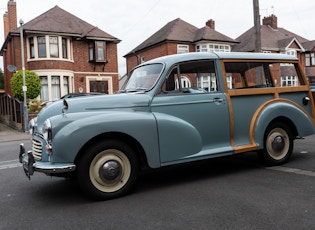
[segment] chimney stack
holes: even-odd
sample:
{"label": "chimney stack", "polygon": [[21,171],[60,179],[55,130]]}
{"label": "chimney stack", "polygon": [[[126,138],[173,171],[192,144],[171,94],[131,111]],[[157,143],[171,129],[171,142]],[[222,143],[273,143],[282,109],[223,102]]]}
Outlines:
{"label": "chimney stack", "polygon": [[263,25],[267,25],[273,28],[274,29],[278,29],[277,22],[277,18],[273,13],[272,15],[268,17],[264,17],[263,20]]}
{"label": "chimney stack", "polygon": [[210,27],[211,29],[215,30],[215,21],[212,19],[211,19],[206,22],[206,26]]}
{"label": "chimney stack", "polygon": [[7,6],[7,12],[3,15],[4,29],[4,37],[6,38],[10,31],[17,28],[17,19],[16,2],[13,0],[9,0]]}

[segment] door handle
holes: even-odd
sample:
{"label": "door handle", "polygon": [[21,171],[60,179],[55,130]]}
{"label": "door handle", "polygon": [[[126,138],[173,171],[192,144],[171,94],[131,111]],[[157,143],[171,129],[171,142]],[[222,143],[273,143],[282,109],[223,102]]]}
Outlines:
{"label": "door handle", "polygon": [[311,99],[307,96],[305,96],[304,98],[303,96],[302,103],[305,105],[307,105],[310,100]]}
{"label": "door handle", "polygon": [[213,101],[215,104],[221,104],[225,102],[226,101],[222,98],[214,98]]}

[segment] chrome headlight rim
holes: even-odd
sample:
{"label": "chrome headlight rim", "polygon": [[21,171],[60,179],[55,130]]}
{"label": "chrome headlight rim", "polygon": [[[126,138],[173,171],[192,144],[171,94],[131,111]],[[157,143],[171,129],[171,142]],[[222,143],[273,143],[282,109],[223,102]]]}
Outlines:
{"label": "chrome headlight rim", "polygon": [[29,130],[28,128],[30,134],[33,135],[35,132],[37,128],[37,117],[34,118],[29,121],[29,126],[28,124],[29,128]]}
{"label": "chrome headlight rim", "polygon": [[50,119],[46,119],[43,125],[42,130],[43,136],[45,140],[49,143],[51,143],[52,139],[52,127]]}

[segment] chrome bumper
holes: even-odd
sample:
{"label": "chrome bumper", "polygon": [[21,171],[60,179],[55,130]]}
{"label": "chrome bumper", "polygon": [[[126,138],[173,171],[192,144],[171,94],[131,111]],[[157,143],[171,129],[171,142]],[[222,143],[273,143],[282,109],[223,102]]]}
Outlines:
{"label": "chrome bumper", "polygon": [[19,162],[23,164],[23,168],[26,175],[29,179],[34,173],[34,171],[36,171],[44,173],[48,175],[60,173],[65,173],[74,171],[76,167],[74,164],[62,163],[57,163],[53,164],[49,162],[36,162],[32,153],[32,151],[28,151],[26,154],[25,148],[23,143],[21,143],[20,145]]}

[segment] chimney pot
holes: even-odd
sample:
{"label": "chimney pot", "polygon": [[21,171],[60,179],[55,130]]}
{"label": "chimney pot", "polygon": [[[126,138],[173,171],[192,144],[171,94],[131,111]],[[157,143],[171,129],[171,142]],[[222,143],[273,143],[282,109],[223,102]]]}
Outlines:
{"label": "chimney pot", "polygon": [[206,22],[206,26],[210,27],[211,29],[215,30],[215,21],[212,19],[211,19]]}
{"label": "chimney pot", "polygon": [[263,25],[266,25],[272,27],[273,29],[277,29],[278,28],[277,23],[277,17],[273,14],[268,17],[264,17],[263,20]]}

